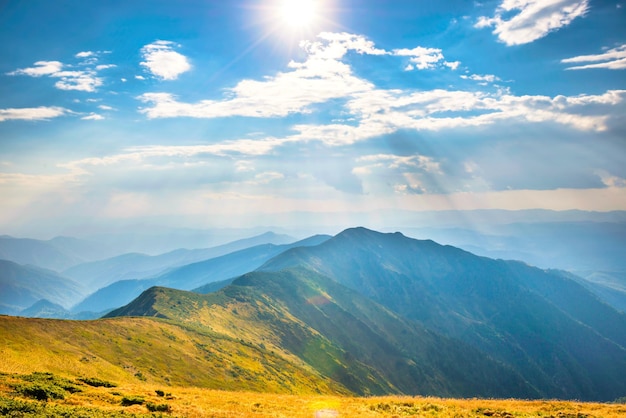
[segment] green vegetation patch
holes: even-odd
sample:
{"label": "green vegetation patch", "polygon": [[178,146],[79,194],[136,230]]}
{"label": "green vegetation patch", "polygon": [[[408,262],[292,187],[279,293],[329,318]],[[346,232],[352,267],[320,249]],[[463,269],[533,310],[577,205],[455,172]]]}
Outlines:
{"label": "green vegetation patch", "polygon": [[149,411],[154,412],[171,412],[171,407],[167,404],[157,404],[149,402],[146,405],[146,407]]}
{"label": "green vegetation patch", "polygon": [[76,379],[79,381],[90,386],[95,387],[100,387],[111,388],[116,387],[118,386],[114,383],[102,380],[102,379],[92,377],[88,377],[86,378],[82,378]]}
{"label": "green vegetation patch", "polygon": [[144,398],[140,396],[130,395],[128,396],[124,396],[121,401],[122,406],[141,405],[145,402]]}
{"label": "green vegetation patch", "polygon": [[27,418],[43,417],[50,418],[125,418],[134,417],[139,418],[150,417],[154,417],[153,413],[147,414],[129,414],[123,411],[109,411],[96,408],[88,407],[64,405],[57,405],[50,403],[46,403],[7,398],[0,396],[0,416]]}
{"label": "green vegetation patch", "polygon": [[82,389],[70,380],[56,376],[51,373],[34,372],[20,377],[23,383],[18,383],[11,385],[12,389],[17,393],[23,396],[35,399],[41,401],[46,401],[54,399],[64,399],[68,393],[82,392]]}

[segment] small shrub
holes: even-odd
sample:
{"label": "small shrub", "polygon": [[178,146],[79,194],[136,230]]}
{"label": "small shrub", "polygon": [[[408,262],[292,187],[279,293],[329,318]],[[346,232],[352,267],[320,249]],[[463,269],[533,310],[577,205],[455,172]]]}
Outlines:
{"label": "small shrub", "polygon": [[35,372],[21,377],[21,379],[27,382],[35,383],[46,386],[52,386],[65,391],[72,393],[82,392],[82,389],[78,386],[72,381],[68,379],[60,377],[48,372]]}
{"label": "small shrub", "polygon": [[0,397],[0,416],[29,416],[27,414],[33,414],[37,411],[38,407],[37,403],[33,402],[27,402],[15,399]]}
{"label": "small shrub", "polygon": [[165,404],[156,404],[149,402],[146,405],[146,407],[149,411],[154,412],[171,412],[171,409],[169,405]]}
{"label": "small shrub", "polygon": [[61,388],[57,386],[48,384],[33,383],[31,384],[18,384],[14,386],[14,390],[21,395],[42,401],[47,401],[50,399],[65,399],[65,391]]}
{"label": "small shrub", "polygon": [[140,396],[124,396],[121,401],[121,406],[141,405],[144,403],[144,398]]}
{"label": "small shrub", "polygon": [[98,378],[79,378],[77,380],[90,386],[96,387],[100,387],[111,388],[118,386],[114,383],[102,380]]}
{"label": "small shrub", "polygon": [[155,390],[155,392],[159,397],[163,397],[165,396],[165,392],[161,390]]}

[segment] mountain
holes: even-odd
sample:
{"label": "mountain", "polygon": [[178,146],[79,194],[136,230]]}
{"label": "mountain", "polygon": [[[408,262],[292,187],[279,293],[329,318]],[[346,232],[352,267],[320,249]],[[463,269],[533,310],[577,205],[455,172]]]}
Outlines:
{"label": "mountain", "polygon": [[[152,386],[152,394],[155,387],[190,386],[237,391],[310,394],[326,393],[349,394],[346,389],[324,377],[296,358],[288,358],[264,348],[203,329],[193,329],[186,325],[153,318],[119,318],[90,321],[79,321],[0,316],[0,338],[2,342],[0,370],[11,373],[46,372],[74,378],[93,378],[97,381],[113,382],[121,386],[145,383]],[[110,403],[110,394],[101,393]]]}
{"label": "mountain", "polygon": [[145,290],[153,286],[165,286],[185,290],[190,290],[208,283],[221,281],[239,276],[255,269],[274,256],[290,248],[301,246],[318,245],[331,237],[324,235],[317,235],[294,243],[282,245],[264,244],[237,251],[218,257],[172,269],[165,273],[152,278],[137,280],[121,280],[111,284],[91,294],[72,309],[73,312],[88,311],[96,312],[107,311],[125,305],[141,294]]}
{"label": "mountain", "polygon": [[41,299],[33,304],[33,305],[19,312],[19,316],[35,318],[53,318],[68,317],[70,316],[70,312],[60,305],[52,302],[46,299]]}
{"label": "mountain", "polygon": [[322,375],[344,386],[353,394],[364,395],[398,393],[464,397],[471,396],[508,397],[512,396],[537,397],[538,393],[515,372],[462,342],[443,337],[399,316],[331,279],[306,269],[290,269],[278,272],[252,272],[234,280],[232,284],[215,293],[205,295],[164,288],[151,288],[128,305],[109,313],[107,317],[130,316],[151,316],[182,323],[195,329],[207,329],[253,345],[262,345],[289,358],[295,356]]}
{"label": "mountain", "polygon": [[73,265],[84,261],[85,260],[76,254],[65,251],[50,241],[20,238],[15,238],[8,236],[0,236],[0,259],[11,261],[24,265],[29,264],[58,271]]}
{"label": "mountain", "polygon": [[0,313],[9,313],[14,314],[42,299],[47,299],[54,303],[68,307],[84,297],[84,291],[80,285],[52,271],[33,266],[25,266],[6,260],[0,260]]}
{"label": "mountain", "polygon": [[330,277],[407,318],[421,322],[430,329],[465,342],[513,368],[545,397],[596,400],[612,400],[626,393],[626,382],[620,377],[626,374],[626,317],[601,301],[578,283],[566,277],[516,262],[480,257],[454,247],[440,245],[432,241],[407,238],[400,233],[384,234],[362,228],[353,228],[345,231],[316,247],[291,249],[268,261],[259,271],[278,271],[291,267],[300,266]]}
{"label": "mountain", "polygon": [[579,270],[596,271],[619,271],[626,272],[626,222],[616,220],[611,222],[589,221],[532,222],[512,223],[494,226],[476,225],[476,229],[458,228],[411,228],[405,231],[413,237],[427,237],[441,243],[453,245],[483,256],[521,260],[533,265],[545,268],[556,268],[571,271]]}
{"label": "mountain", "polygon": [[82,284],[91,291],[99,289],[121,280],[133,280],[156,276],[168,269],[220,256],[250,247],[263,244],[272,244],[279,245],[293,242],[296,240],[290,236],[276,234],[271,231],[254,237],[238,240],[227,244],[205,249],[181,249],[158,255],[153,256],[140,253],[129,253],[106,259],[79,264],[64,270],[62,274]]}
{"label": "mountain", "polygon": [[619,272],[613,271],[576,271],[575,274],[570,274],[569,277],[578,282],[597,296],[603,301],[619,311],[626,313],[626,271]]}

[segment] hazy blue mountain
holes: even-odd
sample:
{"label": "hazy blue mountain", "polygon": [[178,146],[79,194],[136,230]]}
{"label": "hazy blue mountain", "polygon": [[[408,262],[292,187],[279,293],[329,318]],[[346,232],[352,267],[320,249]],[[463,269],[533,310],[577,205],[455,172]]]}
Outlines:
{"label": "hazy blue mountain", "polygon": [[291,269],[279,272],[253,272],[236,279],[231,285],[213,294],[204,295],[161,288],[151,288],[127,306],[112,312],[107,316],[154,316],[199,327],[223,329],[235,324],[237,328],[243,327],[253,329],[255,336],[242,331],[240,337],[243,342],[249,338],[263,341],[300,358],[324,376],[332,379],[358,395],[397,393],[446,396],[525,397],[537,397],[538,393],[515,372],[463,343],[441,336],[399,316],[331,279],[306,269]]}
{"label": "hazy blue mountain", "polygon": [[42,299],[47,299],[54,303],[68,307],[84,297],[84,290],[79,284],[52,271],[33,266],[25,266],[6,260],[0,260],[0,304],[6,313],[14,314],[31,306],[36,302]]}
{"label": "hazy blue mountain", "polygon": [[[181,249],[198,249],[211,248],[227,244],[234,241],[243,240],[266,233],[269,228],[222,228],[200,229],[170,227],[156,223],[140,225],[135,224],[125,225],[112,225],[105,230],[89,231],[75,231],[74,235],[82,237],[118,250],[117,255],[127,253],[141,253],[151,255],[157,255]],[[287,242],[292,242],[297,239],[289,238]]]}
{"label": "hazy blue mountain", "polygon": [[69,311],[62,306],[58,304],[52,302],[46,299],[41,299],[33,304],[33,305],[19,312],[19,316],[29,317],[44,318],[69,318],[71,315]]}
{"label": "hazy blue mountain", "polygon": [[273,244],[278,245],[292,242],[296,240],[289,236],[268,232],[257,236],[239,240],[219,246],[205,249],[181,249],[154,256],[138,253],[123,254],[112,258],[80,264],[63,271],[62,274],[82,284],[92,292],[115,282],[123,280],[134,280],[157,276],[166,270],[188,264],[221,256],[235,251],[262,244]]}
{"label": "hazy blue mountain", "polygon": [[619,377],[626,374],[626,317],[602,302],[584,287],[569,278],[520,263],[480,257],[454,247],[408,238],[399,233],[383,234],[362,228],[347,230],[318,246],[309,248],[295,248],[284,252],[261,267],[262,271],[278,271],[289,267],[302,266],[328,276],[410,319],[418,320],[429,328],[464,341],[513,367],[546,397],[612,400],[626,392],[626,381]]}
{"label": "hazy blue mountain", "polygon": [[441,243],[453,245],[481,255],[493,258],[516,259],[544,268],[556,268],[571,271],[577,270],[594,271],[626,271],[626,222],[594,222],[586,221],[562,222],[528,222],[497,225],[476,225],[476,229],[462,228],[413,228],[406,231],[409,235],[419,238],[429,238]]}
{"label": "hazy blue mountain", "polygon": [[33,265],[58,271],[86,260],[72,252],[68,252],[49,241],[21,238],[15,238],[7,236],[0,236],[0,259],[8,260],[23,265]]}
{"label": "hazy blue mountain", "polygon": [[575,271],[576,274],[570,274],[570,278],[577,281],[586,288],[592,292],[603,301],[619,311],[626,313],[626,271],[622,272],[598,271]]}
{"label": "hazy blue mountain", "polygon": [[317,235],[294,243],[282,245],[265,244],[255,246],[203,261],[175,268],[155,277],[137,280],[120,280],[96,291],[72,308],[72,312],[87,311],[101,312],[122,306],[131,301],[145,290],[153,286],[166,286],[184,290],[190,290],[211,282],[217,282],[236,277],[255,269],[271,258],[283,251],[298,246],[318,245],[331,237],[324,235]]}

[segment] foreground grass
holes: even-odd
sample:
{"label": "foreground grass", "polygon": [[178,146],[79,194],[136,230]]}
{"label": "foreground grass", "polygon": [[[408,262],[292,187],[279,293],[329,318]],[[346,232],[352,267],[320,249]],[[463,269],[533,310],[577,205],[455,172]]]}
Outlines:
{"label": "foreground grass", "polygon": [[185,387],[161,387],[146,383],[121,385],[94,377],[79,379],[65,378],[48,373],[0,374],[0,416],[23,417],[136,417],[159,416],[186,417],[254,417],[324,418],[349,417],[403,417],[408,416],[431,417],[488,417],[511,418],[517,417],[588,418],[594,417],[613,418],[626,416],[626,404],[617,404],[546,401],[460,399],[447,399],[427,397],[371,397],[365,398],[319,395],[293,395],[224,391]]}

